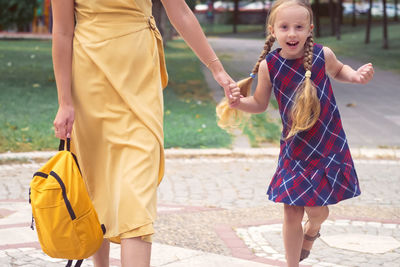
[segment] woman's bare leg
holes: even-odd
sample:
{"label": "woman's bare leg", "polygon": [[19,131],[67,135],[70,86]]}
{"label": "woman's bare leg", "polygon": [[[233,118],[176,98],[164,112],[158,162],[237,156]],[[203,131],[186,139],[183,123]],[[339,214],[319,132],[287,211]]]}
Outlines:
{"label": "woman's bare leg", "polygon": [[151,243],[142,240],[140,236],[132,238],[121,239],[121,261],[122,267],[150,267],[151,249]]}
{"label": "woman's bare leg", "polygon": [[109,267],[109,259],[110,243],[108,239],[103,239],[102,245],[101,246],[97,252],[92,256],[94,265],[96,267]]}

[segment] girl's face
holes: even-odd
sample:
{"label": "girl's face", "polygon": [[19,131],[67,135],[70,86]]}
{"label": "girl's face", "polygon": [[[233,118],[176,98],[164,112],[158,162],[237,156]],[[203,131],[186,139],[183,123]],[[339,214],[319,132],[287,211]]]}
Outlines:
{"label": "girl's face", "polygon": [[275,19],[273,26],[269,26],[269,32],[275,37],[282,49],[280,53],[282,57],[289,59],[294,59],[303,57],[304,53],[304,45],[307,39],[311,34],[314,25],[310,23],[310,14],[306,8],[298,5],[290,5],[279,9],[276,14]]}

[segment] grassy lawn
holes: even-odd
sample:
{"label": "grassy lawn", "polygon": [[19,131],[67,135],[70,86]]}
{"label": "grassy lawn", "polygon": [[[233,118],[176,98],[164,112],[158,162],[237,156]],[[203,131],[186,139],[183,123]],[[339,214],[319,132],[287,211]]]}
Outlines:
{"label": "grassy lawn", "polygon": [[[58,142],[54,136],[52,123],[57,109],[57,98],[51,60],[51,41],[14,40],[12,41],[0,41],[0,152],[11,151],[54,150]],[[210,96],[202,75],[199,62],[191,51],[180,41],[172,41],[166,48],[167,62],[170,78],[170,85],[164,90],[165,104],[165,147],[228,147],[231,143],[231,136],[218,128],[216,124],[215,113],[215,103]]]}
{"label": "grassy lawn", "polygon": [[0,41],[0,71],[1,75],[0,84],[0,152],[11,151],[17,151],[44,150],[56,148],[57,141],[53,136],[52,122],[57,108],[57,98],[52,70],[51,57],[51,43],[47,41]]}
{"label": "grassy lawn", "polygon": [[[232,25],[224,24],[202,24],[203,31],[205,32],[207,36],[223,35],[228,34],[232,34],[233,32],[233,27]],[[265,29],[264,25],[245,25],[239,24],[241,25],[237,25],[237,31],[238,35],[242,35],[246,33],[261,32],[263,32]]]}
{"label": "grassy lawn", "polygon": [[400,74],[400,24],[390,24],[388,29],[389,43],[389,50],[382,49],[382,39],[383,35],[381,26],[374,26],[371,31],[371,36],[369,45],[364,43],[365,35],[365,26],[358,26],[351,32],[344,33],[340,41],[339,41],[334,37],[322,37],[317,39],[316,41],[324,45],[329,47],[334,51],[336,55],[344,57],[350,57],[365,62],[372,62],[376,67],[392,71]]}
{"label": "grassy lawn", "polygon": [[183,147],[187,148],[192,147],[198,148],[209,147],[228,147],[231,143],[231,136],[217,126],[216,121],[215,108],[216,104],[213,99],[205,82],[201,69],[201,64],[194,54],[182,40],[176,40],[167,44],[166,51],[166,56],[167,64],[170,80],[168,87],[164,90],[165,116],[164,120],[165,138],[165,147]]}

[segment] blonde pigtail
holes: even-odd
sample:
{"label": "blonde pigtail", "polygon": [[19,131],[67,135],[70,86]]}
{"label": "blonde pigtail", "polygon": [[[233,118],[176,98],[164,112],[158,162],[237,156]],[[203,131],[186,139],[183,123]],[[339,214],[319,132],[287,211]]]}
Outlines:
{"label": "blonde pigtail", "polygon": [[[223,98],[217,106],[216,111],[218,121],[217,123],[219,127],[228,131],[238,127],[249,117],[248,113],[245,113],[241,111],[230,107],[228,100],[229,99]],[[270,51],[274,42],[275,42],[275,38],[270,34],[266,37],[266,41],[262,52],[249,77],[241,80],[237,83],[240,90],[242,96],[246,97],[250,95],[251,91],[252,83],[255,77],[258,72],[259,66],[261,62],[266,56]]]}
{"label": "blonde pigtail", "polygon": [[291,119],[292,123],[289,132],[286,137],[287,139],[295,135],[296,133],[310,129],[317,121],[319,117],[320,113],[320,104],[316,88],[311,79],[311,75],[313,54],[313,47],[314,43],[312,33],[305,44],[304,65],[306,72],[304,81],[300,87],[295,97],[294,103],[291,110]]}

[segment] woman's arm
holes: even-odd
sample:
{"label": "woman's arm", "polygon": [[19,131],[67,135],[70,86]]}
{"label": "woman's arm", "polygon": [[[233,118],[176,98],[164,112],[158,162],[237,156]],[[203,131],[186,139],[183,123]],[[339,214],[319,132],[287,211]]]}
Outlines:
{"label": "woman's arm", "polygon": [[54,121],[55,133],[58,138],[65,139],[71,132],[74,119],[74,111],[71,94],[72,53],[72,43],[74,31],[74,0],[52,0],[53,23],[52,40],[52,52],[54,72],[56,80],[59,108],[56,117]]}
{"label": "woman's arm", "polygon": [[267,109],[269,102],[271,94],[272,85],[270,80],[268,67],[265,59],[260,64],[258,73],[258,77],[257,86],[254,95],[249,97],[241,98],[239,104],[235,105],[234,108],[247,112],[252,113],[262,113]]}
{"label": "woman's arm", "polygon": [[324,53],[326,70],[329,75],[330,76],[335,79],[342,82],[366,84],[372,79],[374,71],[371,63],[366,64],[360,67],[357,71],[353,69],[349,66],[344,64],[338,60],[332,50],[328,47],[324,47]]}
{"label": "woman's arm", "polygon": [[187,5],[184,0],[162,0],[166,12],[172,24],[201,61],[211,70],[215,79],[224,89],[227,96],[230,96],[229,85],[234,82],[231,78],[225,71],[221,63],[217,58],[215,53],[209,44],[196,18],[193,13]]}

